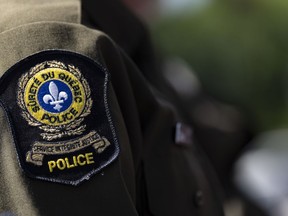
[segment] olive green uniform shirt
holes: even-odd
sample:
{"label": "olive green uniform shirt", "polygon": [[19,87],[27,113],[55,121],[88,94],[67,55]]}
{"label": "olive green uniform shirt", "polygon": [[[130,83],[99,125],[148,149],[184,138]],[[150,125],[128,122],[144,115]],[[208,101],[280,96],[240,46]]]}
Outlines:
{"label": "olive green uniform shirt", "polygon": [[37,215],[89,215],[110,216],[114,215],[133,216],[140,215],[171,216],[175,215],[188,216],[198,215],[213,216],[222,215],[222,208],[217,185],[212,171],[206,160],[204,155],[194,141],[187,146],[175,145],[174,137],[176,124],[186,120],[171,99],[163,97],[159,90],[166,88],[158,74],[149,71],[157,71],[156,62],[149,44],[145,30],[121,4],[110,0],[106,1],[86,1],[80,2],[76,0],[48,1],[30,0],[24,1],[16,0],[0,1],[0,70],[1,76],[18,61],[38,52],[52,49],[65,50],[82,54],[98,62],[106,68],[111,76],[111,80],[108,85],[108,98],[112,116],[119,141],[120,153],[117,159],[88,180],[77,186],[73,186],[39,180],[28,177],[19,166],[11,129],[4,109],[0,107],[0,215],[32,216]]}

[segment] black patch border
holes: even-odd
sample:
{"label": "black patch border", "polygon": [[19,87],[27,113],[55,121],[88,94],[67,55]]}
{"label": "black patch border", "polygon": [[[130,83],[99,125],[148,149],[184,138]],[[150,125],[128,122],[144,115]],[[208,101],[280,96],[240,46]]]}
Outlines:
{"label": "black patch border", "polygon": [[109,160],[97,168],[92,170],[86,174],[81,178],[77,180],[60,180],[52,178],[48,178],[34,175],[28,171],[24,170],[25,163],[20,157],[18,153],[20,150],[17,144],[16,137],[12,121],[7,108],[4,103],[0,98],[0,105],[4,111],[9,124],[8,131],[12,134],[14,147],[16,151],[17,159],[19,165],[21,169],[25,174],[33,179],[43,180],[45,181],[64,184],[69,185],[78,186],[79,184],[89,180],[92,176],[96,174],[116,160],[119,155],[120,150],[117,133],[113,122],[112,115],[110,111],[110,106],[108,100],[108,84],[110,80],[110,74],[106,68],[102,64],[95,60],[89,57],[74,51],[67,50],[63,49],[48,49],[46,50],[40,51],[23,58],[17,62],[7,70],[3,74],[0,78],[0,87],[3,82],[7,76],[20,65],[24,62],[33,60],[37,55],[37,59],[38,58],[47,54],[66,54],[74,56],[83,59],[84,61],[88,61],[93,64],[97,67],[105,74],[103,95],[105,111],[106,115],[113,138],[113,143],[111,143],[115,145],[115,152],[111,155]]}

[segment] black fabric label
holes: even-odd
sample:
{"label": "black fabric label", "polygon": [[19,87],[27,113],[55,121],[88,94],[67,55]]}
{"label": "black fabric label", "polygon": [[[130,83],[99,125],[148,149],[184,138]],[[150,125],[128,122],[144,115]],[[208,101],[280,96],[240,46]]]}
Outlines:
{"label": "black fabric label", "polygon": [[58,50],[47,50],[28,57],[20,61],[7,71],[0,79],[0,96],[1,104],[6,111],[13,133],[14,140],[21,167],[28,176],[39,179],[73,185],[77,185],[110,164],[119,155],[119,146],[115,130],[109,109],[109,105],[107,96],[109,77],[108,71],[102,66],[88,57],[68,51]]}

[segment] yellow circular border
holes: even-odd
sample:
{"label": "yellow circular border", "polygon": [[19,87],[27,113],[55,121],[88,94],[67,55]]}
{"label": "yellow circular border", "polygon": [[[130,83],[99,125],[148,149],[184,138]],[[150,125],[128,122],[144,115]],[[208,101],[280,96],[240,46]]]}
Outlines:
{"label": "yellow circular border", "polygon": [[[53,126],[57,126],[64,125],[68,124],[72,122],[81,115],[85,106],[86,102],[86,98],[85,91],[83,85],[79,79],[75,75],[68,71],[60,68],[47,68],[38,72],[28,80],[24,90],[24,103],[27,110],[30,115],[37,121],[43,124]],[[45,83],[52,80],[58,80],[63,82],[68,85],[72,93],[73,97],[72,103],[69,108],[62,112],[58,113],[52,113],[47,111],[43,109],[39,103],[37,98],[39,91],[40,87]]]}

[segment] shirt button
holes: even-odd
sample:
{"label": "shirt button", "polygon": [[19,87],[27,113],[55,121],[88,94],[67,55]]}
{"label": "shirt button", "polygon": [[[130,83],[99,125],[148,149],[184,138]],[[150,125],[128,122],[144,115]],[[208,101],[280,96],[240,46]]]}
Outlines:
{"label": "shirt button", "polygon": [[200,190],[199,190],[195,193],[194,198],[194,203],[196,207],[200,207],[203,206],[204,202],[204,196],[202,191]]}

